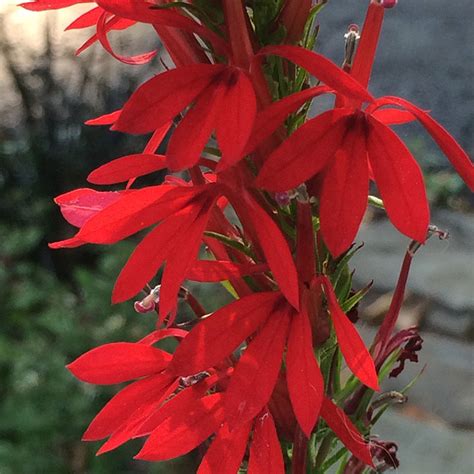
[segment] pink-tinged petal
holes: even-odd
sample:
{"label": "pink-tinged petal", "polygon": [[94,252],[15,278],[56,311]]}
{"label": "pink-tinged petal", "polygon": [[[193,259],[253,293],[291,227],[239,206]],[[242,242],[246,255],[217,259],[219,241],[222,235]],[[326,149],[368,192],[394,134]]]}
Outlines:
{"label": "pink-tinged petal", "polygon": [[309,100],[322,94],[331,92],[332,90],[325,86],[316,86],[290,95],[273,103],[257,114],[251,135],[243,153],[247,154],[254,150],[261,142],[273,134],[283,123],[290,114],[297,111],[301,106]]}
{"label": "pink-tinged petal", "polygon": [[114,126],[114,130],[130,133],[147,133],[153,131],[171,120],[184,109],[193,102],[196,97],[209,86],[213,79],[223,71],[224,65],[194,64],[189,66],[184,66],[164,72],[147,81],[135,91],[126,103],[118,120]]}
{"label": "pink-tinged petal", "polygon": [[286,374],[289,393],[295,415],[301,428],[309,439],[318,418],[324,394],[324,381],[313,351],[312,342],[311,328],[307,314],[304,312],[293,314],[291,322],[286,359]]}
{"label": "pink-tinged petal", "polygon": [[106,244],[114,243],[127,237],[173,214],[186,207],[199,193],[203,191],[203,187],[178,187],[170,185],[152,186],[129,192],[123,195],[121,199],[106,208],[88,220],[77,234],[77,238],[89,243]]}
{"label": "pink-tinged petal", "polygon": [[18,5],[28,10],[35,11],[40,11],[58,9],[65,8],[76,4],[85,3],[91,3],[91,0],[36,0]]}
{"label": "pink-tinged petal", "polygon": [[250,447],[250,454],[248,468],[248,474],[284,474],[285,470],[283,457],[273,417],[269,411],[265,409],[262,414],[255,419],[252,441]]}
{"label": "pink-tinged petal", "polygon": [[105,192],[101,192],[86,188],[81,188],[63,194],[55,198],[54,202],[60,206],[61,213],[67,222],[76,227],[80,228],[91,218],[110,205],[116,202],[125,195],[121,192],[113,191]]}
{"label": "pink-tinged petal", "polygon": [[287,336],[290,318],[288,305],[281,305],[268,318],[266,322],[255,337],[250,343],[240,359],[232,376],[226,392],[226,419],[231,429],[255,417],[268,402],[275,386],[281,366],[283,352]]}
{"label": "pink-tinged petal", "polygon": [[341,145],[347,129],[348,117],[353,111],[346,109],[335,109],[324,113],[306,123],[297,130],[276,149],[265,162],[256,180],[256,185],[267,190],[276,192],[289,190],[296,187],[322,170],[330,158],[332,158]]}
{"label": "pink-tinged petal", "polygon": [[205,91],[198,97],[196,102],[181,121],[172,135],[167,148],[167,156],[170,170],[177,171],[192,167],[198,162],[202,152],[209,139],[211,134],[215,127],[217,114],[221,106],[224,92],[223,84],[218,83],[211,89]]}
{"label": "pink-tinged petal", "polygon": [[333,160],[329,163],[325,172],[320,201],[321,233],[325,243],[333,256],[337,257],[349,248],[356,236],[367,207],[369,186],[365,124],[358,119],[349,129],[341,148],[336,152]]}
{"label": "pink-tinged petal", "polygon": [[445,129],[426,112],[406,100],[396,97],[385,97],[376,101],[380,105],[388,104],[393,104],[402,107],[415,116],[417,120],[421,123],[437,144],[449,160],[457,172],[469,187],[471,191],[474,191],[474,164],[466,153],[446,129]]}
{"label": "pink-tinged petal", "polygon": [[398,230],[409,237],[420,242],[424,242],[427,234],[430,216],[427,198],[421,169],[406,146],[393,131],[373,118],[368,116],[369,131],[368,132],[367,145],[371,167],[387,213],[391,221]]}
{"label": "pink-tinged petal", "polygon": [[101,7],[96,7],[83,14],[77,18],[65,28],[65,31],[76,29],[81,29],[90,27],[96,25],[101,16],[104,11]]}
{"label": "pink-tinged petal", "polygon": [[94,384],[106,385],[119,383],[158,373],[166,368],[171,358],[170,354],[150,346],[138,343],[117,342],[103,345],[89,351],[82,355],[69,365],[67,367],[75,377],[82,381]]}
{"label": "pink-tinged petal", "polygon": [[216,365],[229,355],[264,323],[271,313],[277,303],[281,298],[281,294],[276,292],[266,292],[253,294],[228,304],[197,324],[180,344],[174,353],[173,358],[167,370],[176,375],[188,375],[197,373]]}
{"label": "pink-tinged petal", "polygon": [[363,341],[352,323],[340,308],[337,298],[331,283],[326,276],[321,276],[320,280],[323,285],[329,308],[340,349],[348,366],[354,375],[363,383],[370,388],[377,391],[379,390],[378,378],[374,362]]}
{"label": "pink-tinged petal", "polygon": [[198,215],[193,223],[185,230],[175,234],[176,245],[175,249],[171,254],[167,256],[166,263],[161,282],[159,310],[160,321],[163,321],[168,315],[172,315],[169,322],[172,322],[176,313],[177,303],[177,295],[189,269],[197,258],[202,241],[203,234],[207,225],[209,214],[213,206],[210,202],[200,204],[201,208]]}
{"label": "pink-tinged petal", "polygon": [[190,387],[182,389],[156,410],[149,413],[147,417],[142,420],[140,425],[135,429],[134,438],[137,438],[149,435],[152,432],[167,419],[180,413],[188,413],[206,394],[219,380],[218,376],[214,374],[198,382]]}
{"label": "pink-tinged petal", "polygon": [[372,116],[380,122],[384,123],[386,125],[399,125],[408,123],[412,122],[416,120],[416,118],[411,112],[398,109],[386,108],[388,109],[378,109],[373,112]]}
{"label": "pink-tinged petal", "polygon": [[328,398],[324,398],[321,410],[321,415],[330,428],[353,455],[370,467],[374,467],[370,451],[369,444],[365,441],[347,415]]}
{"label": "pink-tinged petal", "polygon": [[214,474],[218,472],[220,474],[236,474],[238,471],[245,453],[252,423],[248,422],[230,432],[228,425],[224,425],[219,431],[205,455],[198,469],[197,474]]}
{"label": "pink-tinged petal", "polygon": [[145,64],[149,62],[157,55],[158,51],[155,50],[137,55],[133,56],[125,56],[115,53],[111,45],[107,36],[107,32],[110,31],[110,26],[109,28],[108,23],[114,22],[114,17],[108,22],[107,21],[109,14],[105,12],[100,18],[97,24],[97,36],[103,48],[112,56],[116,59],[125,64],[132,65],[141,65]]}
{"label": "pink-tinged petal", "polygon": [[299,308],[299,294],[298,277],[294,261],[287,242],[276,223],[272,219],[248,193],[245,197],[245,204],[248,210],[248,217],[251,221],[258,239],[258,243],[261,247],[273,275],[279,286],[281,291],[290,304],[297,309]]}
{"label": "pink-tinged petal", "polygon": [[148,154],[133,154],[116,159],[99,167],[90,173],[87,179],[90,183],[101,185],[106,185],[120,183],[130,179],[146,175],[166,168],[166,156],[162,155]]}
{"label": "pink-tinged petal", "polygon": [[233,165],[242,158],[244,149],[253,127],[257,109],[256,98],[253,86],[250,80],[244,72],[236,69],[229,75],[226,86],[226,90],[218,111],[216,119],[216,132],[217,138],[222,154],[218,169],[222,170]]}
{"label": "pink-tinged petal", "polygon": [[189,280],[201,282],[218,282],[231,279],[232,278],[238,278],[268,271],[268,265],[264,264],[253,264],[255,263],[240,264],[229,261],[197,260],[187,273],[186,278]]}
{"label": "pink-tinged petal", "polygon": [[258,54],[271,55],[276,55],[284,58],[307,70],[310,74],[316,77],[322,82],[336,91],[350,98],[372,102],[373,98],[366,89],[361,84],[331,61],[319,54],[298,46],[282,45],[276,46],[268,46],[260,50]]}
{"label": "pink-tinged petal", "polygon": [[174,249],[177,247],[177,237],[182,233],[186,234],[199,212],[200,208],[199,202],[188,206],[178,213],[166,219],[146,236],[135,249],[120,273],[115,284],[112,294],[112,300],[113,304],[125,301],[134,296],[143,289],[148,282],[154,277],[161,266]]}
{"label": "pink-tinged petal", "polygon": [[139,380],[127,386],[115,395],[102,409],[96,416],[90,424],[83,436],[83,441],[94,441],[102,439],[110,435],[127,422],[136,410],[153,402],[160,399],[162,395],[174,380],[167,375],[159,374]]}
{"label": "pink-tinged petal", "polygon": [[224,412],[222,402],[223,394],[217,393],[203,398],[194,404],[190,410],[185,412],[178,412],[169,417],[152,432],[142,449],[135,458],[148,461],[162,461],[178,457],[191,451],[203,442],[210,436],[217,431],[224,418]]}
{"label": "pink-tinged petal", "polygon": [[110,125],[114,123],[117,121],[121,113],[122,109],[118,109],[118,110],[112,112],[98,117],[96,118],[90,119],[85,122],[84,121],[85,125],[93,126]]}
{"label": "pink-tinged petal", "polygon": [[368,85],[374,61],[379,38],[383,22],[384,12],[384,8],[375,2],[371,2],[368,8],[366,17],[359,42],[351,71],[351,75],[365,87]]}

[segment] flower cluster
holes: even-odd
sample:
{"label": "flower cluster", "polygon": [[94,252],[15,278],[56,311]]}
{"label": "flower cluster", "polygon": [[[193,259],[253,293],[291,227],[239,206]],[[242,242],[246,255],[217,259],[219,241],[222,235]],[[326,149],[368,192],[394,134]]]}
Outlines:
{"label": "flower cluster", "polygon": [[[112,47],[108,34],[142,23],[152,25],[175,66],[141,84],[121,109],[86,122],[90,125],[108,125],[117,132],[152,135],[142,153],[121,157],[94,170],[87,179],[93,185],[127,184],[120,191],[74,190],[55,199],[66,220],[80,230],[71,238],[51,244],[51,248],[68,248],[88,244],[112,244],[146,229],[150,229],[132,253],[115,282],[113,303],[128,301],[142,292],[163,267],[160,285],[135,305],[138,312],[158,312],[157,330],[140,341],[107,343],[84,354],[67,367],[78,378],[93,385],[132,382],[114,396],[91,423],[83,438],[90,441],[108,438],[98,453],[114,449],[132,438],[147,437],[138,459],[157,461],[178,457],[201,445],[208,446],[198,472],[236,473],[243,462],[249,473],[285,473],[285,463],[291,462],[295,473],[305,472],[309,439],[322,446],[312,462],[322,473],[336,436],[353,456],[352,464],[374,466],[371,454],[383,444],[366,442],[371,425],[348,415],[364,408],[386,372],[386,361],[403,364],[421,344],[414,334],[391,336],[409,268],[405,265],[391,311],[370,353],[346,313],[356,306],[367,290],[352,291],[348,261],[356,250],[352,246],[368,204],[370,181],[376,184],[388,217],[400,232],[422,244],[429,233],[429,210],[421,170],[409,150],[390,126],[418,120],[469,186],[474,189],[474,167],[452,136],[425,111],[399,97],[374,98],[367,89],[385,10],[396,6],[394,1],[370,1],[360,39],[356,28],[350,30],[343,69],[313,50],[315,17],[325,3],[308,0],[265,1],[213,0],[183,2],[132,0],[38,0],[21,5],[36,12],[80,4],[92,7],[73,22],[67,29],[96,28],[94,33],[78,51],[82,52],[96,42],[117,59],[132,66],[150,62],[158,53],[158,49],[131,57],[118,54]],[[184,285],[187,280],[224,283],[236,300],[210,315]],[[335,107],[307,120],[310,101],[321,94],[334,94]],[[136,188],[136,179],[164,169],[172,171],[161,185]],[[197,316],[183,326],[177,321],[178,299],[186,301]],[[171,337],[180,341],[173,355],[155,347],[160,340]],[[343,384],[340,376],[342,357],[352,374]],[[156,154],[159,145],[169,136],[166,155]],[[203,242],[212,259],[199,259]],[[280,447],[284,440],[292,447],[288,452]],[[408,342],[402,354],[399,345]]]}

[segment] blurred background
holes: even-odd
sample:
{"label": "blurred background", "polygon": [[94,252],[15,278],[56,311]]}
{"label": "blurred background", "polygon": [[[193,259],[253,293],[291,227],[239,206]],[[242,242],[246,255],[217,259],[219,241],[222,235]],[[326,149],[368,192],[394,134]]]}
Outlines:
{"label": "blurred background", "polygon": [[[15,8],[9,0],[0,0],[0,312],[0,474],[73,473],[194,472],[193,459],[156,466],[130,460],[139,447],[133,444],[96,459],[97,444],[80,443],[81,433],[114,391],[77,383],[63,367],[87,349],[109,341],[138,339],[152,329],[152,318],[135,314],[130,304],[110,306],[112,284],[133,246],[132,241],[110,246],[50,251],[46,243],[71,236],[73,230],[65,224],[52,200],[55,195],[86,185],[85,177],[92,169],[113,158],[141,149],[143,139],[83,125],[85,120],[119,108],[134,89],[157,70],[159,63],[136,67],[119,64],[95,46],[77,58],[73,52],[88,37],[83,33],[62,31],[83,8],[35,14]],[[408,404],[382,421],[377,433],[400,444],[401,473],[473,473],[472,432],[474,425],[474,390],[472,341],[474,337],[474,231],[473,198],[422,129],[415,125],[400,127],[398,131],[422,163],[433,208],[432,222],[451,233],[449,242],[431,241],[417,254],[409,284],[410,289],[400,322],[402,326],[420,325],[425,344],[418,364],[410,364],[407,373],[384,388],[401,389],[426,363],[426,369],[410,393]],[[388,12],[372,82],[374,95],[399,95],[432,112],[472,155],[474,146],[473,31],[474,6],[470,0],[458,0],[453,7],[442,0],[400,1],[396,9]],[[369,338],[386,310],[407,242],[380,215],[370,215],[358,238],[367,244],[354,261],[357,285],[376,281],[361,312],[364,332]],[[340,64],[343,54],[343,36],[350,23],[362,24],[364,8],[350,0],[331,0],[320,16],[319,50]],[[157,38],[144,27],[132,32],[113,35],[117,51],[148,51]],[[216,306],[215,297],[208,306]]]}

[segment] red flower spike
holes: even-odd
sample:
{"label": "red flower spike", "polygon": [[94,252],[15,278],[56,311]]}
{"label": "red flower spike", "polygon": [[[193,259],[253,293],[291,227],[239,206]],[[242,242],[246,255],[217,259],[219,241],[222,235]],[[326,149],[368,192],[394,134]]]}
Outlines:
{"label": "red flower spike", "polygon": [[250,421],[238,428],[230,431],[228,426],[224,425],[218,432],[215,438],[206,453],[198,469],[197,474],[214,474],[218,472],[220,474],[234,474],[238,472],[241,463],[244,456],[252,424]]}
{"label": "red flower spike", "polygon": [[231,429],[242,424],[256,416],[268,402],[275,386],[280,368],[290,320],[289,307],[284,305],[274,311],[268,318],[265,324],[250,343],[240,359],[232,376],[226,392],[225,404],[226,408],[226,419]]}
{"label": "red flower spike", "polygon": [[238,264],[231,261],[215,260],[197,260],[187,273],[186,279],[199,282],[218,282],[235,278],[267,272],[269,269],[267,264],[256,264],[252,263],[244,264]]}
{"label": "red flower spike", "polygon": [[333,256],[337,257],[345,251],[352,244],[366,210],[368,201],[369,182],[367,156],[364,118],[354,120],[354,125],[348,127],[348,131],[340,148],[329,163],[325,172],[320,201],[321,233],[325,243]]}
{"label": "red flower spike", "polygon": [[348,118],[352,112],[348,109],[334,109],[326,112],[307,122],[299,128],[273,152],[265,162],[256,180],[256,186],[275,192],[288,190],[296,187],[323,169],[330,158],[332,158],[341,145],[347,129]]}
{"label": "red flower spike", "polygon": [[250,454],[248,468],[248,474],[284,474],[285,470],[283,456],[274,421],[270,412],[266,409],[255,419],[252,440],[250,447]]}
{"label": "red flower spike", "polygon": [[86,188],[81,188],[63,194],[55,198],[54,202],[60,206],[61,213],[66,221],[72,225],[80,228],[91,218],[110,205],[116,202],[123,197],[123,192],[111,191],[101,192]]}
{"label": "red flower spike", "polygon": [[356,377],[364,384],[373,390],[378,391],[379,389],[378,379],[373,359],[366,348],[363,341],[352,323],[343,312],[340,307],[331,283],[325,275],[318,278],[323,286],[340,349],[348,366]]}
{"label": "red flower spike", "polygon": [[83,436],[83,441],[94,441],[102,439],[110,435],[120,428],[123,424],[128,422],[132,416],[138,409],[156,401],[166,392],[169,386],[174,382],[168,375],[158,374],[137,381],[129,385],[116,394],[101,410],[92,421]]}
{"label": "red flower spike", "polygon": [[114,126],[114,130],[130,133],[147,133],[153,131],[171,120],[194,100],[200,93],[206,89],[217,76],[226,68],[222,65],[196,64],[181,67],[164,72],[147,81],[134,92],[123,108],[121,115]]}
{"label": "red flower spike", "polygon": [[115,384],[146,376],[155,374],[165,369],[171,359],[171,355],[163,351],[147,345],[137,343],[118,342],[103,345],[93,349],[79,357],[67,367],[75,377],[85,382],[104,385]]}
{"label": "red flower spike", "polygon": [[153,154],[135,154],[122,157],[103,165],[91,172],[87,178],[88,182],[98,185],[106,185],[115,184],[127,181],[131,179],[146,175],[156,171],[162,170],[167,167],[166,156]]}
{"label": "red flower spike", "polygon": [[267,292],[249,295],[225,306],[200,322],[193,329],[177,348],[168,367],[168,372],[177,375],[188,375],[200,372],[219,363],[236,349],[246,339],[250,336],[269,318],[275,306],[281,298],[281,294],[277,292]]}
{"label": "red flower spike", "polygon": [[354,425],[344,412],[343,410],[338,407],[328,398],[324,398],[321,410],[321,415],[331,429],[351,453],[367,465],[374,468],[369,445],[362,437]]}
{"label": "red flower spike", "polygon": [[298,46],[282,45],[277,46],[268,46],[262,49],[257,53],[260,55],[276,55],[284,58],[296,64],[306,70],[326,85],[337,92],[350,98],[357,99],[361,101],[373,102],[373,98],[367,90],[361,84],[331,61],[319,54]]}
{"label": "red flower spike", "polygon": [[[198,201],[172,216],[168,218],[149,233],[135,249],[122,270],[115,284],[112,294],[112,303],[119,303],[125,301],[134,296],[145,287],[145,286],[156,274],[159,269],[166,259],[178,245],[175,236],[181,234],[186,235],[190,230],[193,225],[202,205]],[[160,303],[162,297],[163,285],[160,292]]]}
{"label": "red flower spike", "polygon": [[280,230],[273,220],[257,203],[248,193],[245,197],[245,201],[248,211],[248,217],[251,221],[269,266],[283,294],[288,301],[295,309],[299,309],[299,297],[298,278],[295,264],[287,243]]}
{"label": "red flower spike", "polygon": [[223,394],[216,393],[203,398],[195,404],[190,411],[182,412],[174,414],[168,418],[154,430],[139,453],[134,458],[149,461],[162,461],[174,458],[188,453],[199,445],[218,429],[224,418],[224,413],[222,403]]}
{"label": "red flower spike", "polygon": [[292,317],[288,341],[288,349],[286,357],[287,372],[286,374],[289,393],[295,415],[301,428],[309,439],[317,421],[323,398],[324,392],[324,381],[313,351],[311,329],[307,315],[304,311],[298,314],[294,313]]}
{"label": "red flower spike", "polygon": [[393,131],[373,118],[368,116],[369,129],[367,146],[371,165],[386,211],[391,221],[400,232],[419,242],[425,242],[427,234],[430,216],[426,193],[421,169],[406,146]]}
{"label": "red flower spike", "polygon": [[395,105],[403,108],[414,116],[421,123],[449,160],[457,172],[466,183],[471,191],[474,191],[474,164],[466,153],[444,127],[434,120],[428,113],[406,100],[396,97],[382,97],[376,101],[375,107],[381,107],[384,105]]}

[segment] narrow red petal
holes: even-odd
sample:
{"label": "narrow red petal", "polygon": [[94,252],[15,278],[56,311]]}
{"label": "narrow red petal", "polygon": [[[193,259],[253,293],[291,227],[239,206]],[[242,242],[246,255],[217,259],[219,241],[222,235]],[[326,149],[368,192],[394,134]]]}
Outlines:
{"label": "narrow red petal", "polygon": [[369,182],[365,130],[365,124],[357,121],[350,128],[342,146],[336,153],[334,159],[329,164],[325,172],[320,201],[321,233],[325,243],[333,256],[336,257],[348,249],[354,241],[367,207],[369,186]]}
{"label": "narrow red petal", "polygon": [[269,316],[276,304],[281,298],[281,294],[276,292],[269,292],[265,293],[258,293],[245,297],[227,305],[217,311],[197,324],[181,343],[176,350],[167,371],[176,375],[191,375],[207,369],[217,364],[230,354],[262,325]]}
{"label": "narrow red petal", "polygon": [[186,454],[198,446],[212,434],[217,431],[223,420],[224,415],[222,403],[223,394],[217,393],[206,397],[197,402],[189,411],[177,413],[168,418],[154,430],[141,450],[135,458],[150,461],[162,461],[174,458]]}
{"label": "narrow red petal", "polygon": [[48,10],[59,9],[82,3],[89,3],[91,0],[36,0],[28,2],[19,4],[22,8],[33,11],[41,11]]}
{"label": "narrow red petal", "polygon": [[226,424],[220,429],[211,445],[207,451],[198,469],[197,474],[214,474],[218,472],[220,474],[237,474],[245,452],[251,428],[251,421],[236,429],[231,432]]}
{"label": "narrow red petal", "polygon": [[354,425],[344,412],[344,411],[335,405],[332,401],[327,398],[324,398],[321,410],[321,415],[329,426],[341,441],[352,454],[370,467],[374,467],[370,450],[369,445],[362,437]]}
{"label": "narrow red petal", "polygon": [[129,385],[116,394],[102,409],[96,416],[90,424],[83,436],[83,441],[94,441],[102,439],[110,435],[126,423],[137,409],[159,399],[173,381],[168,375],[158,374],[135,382]]}
{"label": "narrow red petal", "polygon": [[285,58],[305,69],[312,75],[316,77],[325,84],[335,90],[336,92],[355,99],[372,102],[373,98],[361,84],[331,61],[323,56],[319,54],[298,46],[282,45],[276,46],[268,46],[260,50],[258,54],[275,55]]}
{"label": "narrow red petal", "polygon": [[226,420],[231,428],[246,422],[256,416],[268,402],[276,383],[281,366],[283,352],[287,336],[290,318],[289,309],[285,304],[272,313],[262,328],[250,343],[240,359],[232,376],[226,392]]}
{"label": "narrow red petal", "polygon": [[398,109],[389,108],[385,109],[378,109],[373,112],[372,115],[375,118],[386,125],[397,125],[409,123],[415,121],[416,117],[410,112]]}
{"label": "narrow red petal", "polygon": [[313,351],[311,329],[307,314],[304,312],[293,314],[291,322],[286,359],[287,371],[286,375],[289,393],[295,415],[301,428],[309,439],[318,418],[324,394],[324,381]]}
{"label": "narrow red petal", "polygon": [[118,109],[118,110],[112,112],[86,121],[85,124],[91,126],[110,125],[114,123],[119,117],[121,113],[122,109]]}
{"label": "narrow red petal", "polygon": [[348,366],[356,377],[363,383],[370,388],[377,391],[379,390],[378,378],[374,362],[363,341],[352,323],[341,309],[331,283],[326,276],[319,277],[323,286],[340,349]]}
{"label": "narrow red petal", "polygon": [[432,137],[449,160],[457,172],[466,183],[472,192],[474,189],[474,164],[466,153],[446,129],[445,129],[426,112],[413,104],[403,99],[396,97],[386,97],[377,100],[377,104],[382,105],[386,103],[401,106],[416,117],[416,118],[424,127]]}
{"label": "narrow red petal", "polygon": [[421,242],[425,242],[430,218],[428,203],[421,169],[406,146],[394,132],[386,126],[369,116],[368,118],[369,130],[367,143],[371,167],[387,213],[391,221],[398,230],[411,238]]}
{"label": "narrow red petal", "polygon": [[81,15],[77,18],[65,28],[65,31],[76,29],[81,29],[93,26],[97,24],[97,22],[104,11],[101,7],[96,7],[92,9]]}
{"label": "narrow red petal", "polygon": [[186,278],[193,281],[204,282],[218,282],[235,278],[240,278],[243,276],[251,275],[268,271],[268,265],[264,264],[256,264],[252,263],[244,264],[239,264],[229,261],[197,260],[187,273]]}
{"label": "narrow red petal", "polygon": [[284,474],[285,470],[283,457],[279,440],[272,415],[266,408],[255,420],[252,441],[250,448],[250,454],[248,468],[248,474]]}
{"label": "narrow red petal", "polygon": [[122,157],[101,166],[90,173],[87,179],[90,183],[101,185],[117,184],[137,177],[146,175],[166,168],[166,158],[164,155],[146,154],[135,154]]}
{"label": "narrow red petal", "polygon": [[306,123],[297,130],[276,149],[265,162],[256,180],[256,186],[275,192],[293,189],[322,170],[328,161],[335,153],[340,146],[347,129],[347,116],[353,112],[348,109],[335,109],[324,113]]}
{"label": "narrow red petal", "polygon": [[221,72],[224,66],[218,65],[197,64],[181,67],[164,72],[147,81],[135,91],[125,105],[119,118],[114,126],[115,130],[131,133],[145,133],[153,131],[172,119],[195,99],[211,82],[216,75]]}

